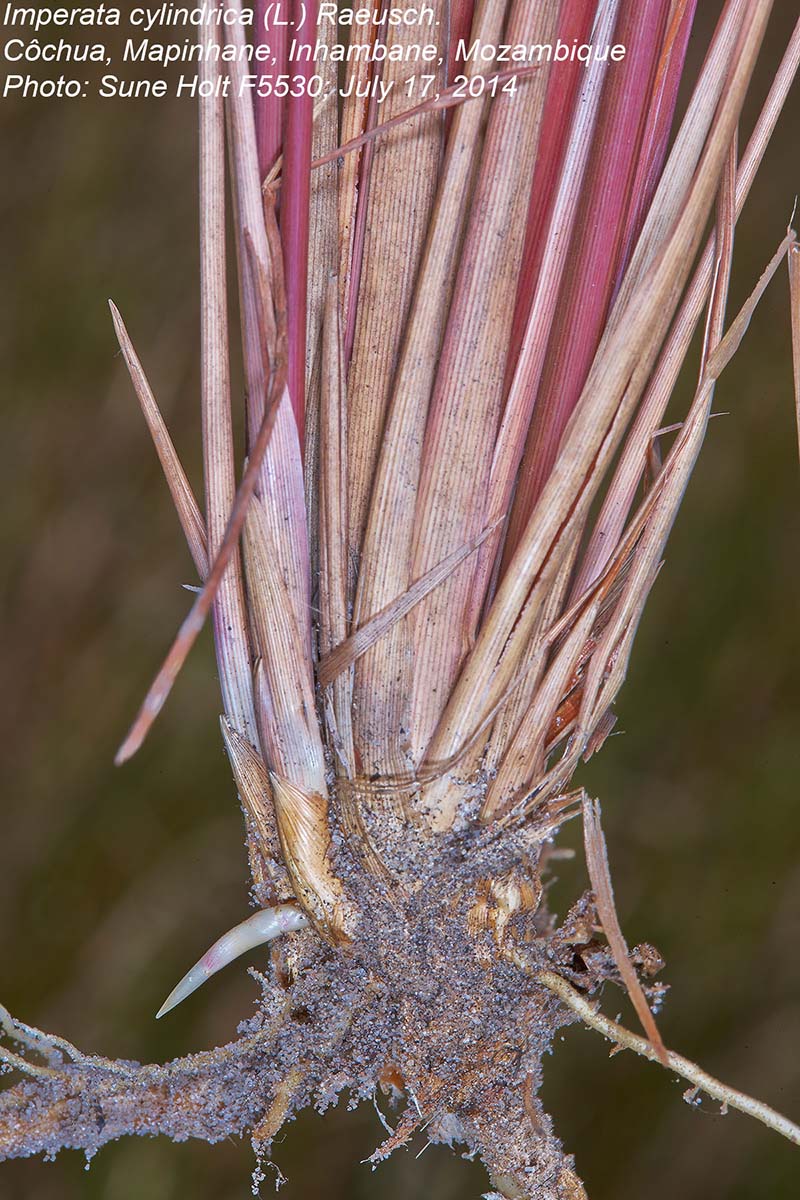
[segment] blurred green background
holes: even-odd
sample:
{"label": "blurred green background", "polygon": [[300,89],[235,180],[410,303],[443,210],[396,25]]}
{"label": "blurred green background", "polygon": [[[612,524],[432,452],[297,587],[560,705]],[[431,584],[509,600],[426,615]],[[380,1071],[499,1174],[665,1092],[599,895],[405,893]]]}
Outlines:
{"label": "blurred green background", "polygon": [[[112,296],[123,312],[185,462],[199,485],[195,114],[191,102],[86,102],[3,102],[4,181],[0,190],[0,360],[2,364],[2,817],[0,821],[0,998],[19,1017],[68,1036],[85,1050],[142,1060],[163,1059],[231,1039],[257,991],[243,968],[226,971],[169,1019],[156,1024],[152,1013],[183,971],[215,937],[246,914],[246,865],[240,816],[217,732],[217,684],[209,639],[193,655],[145,750],[121,771],[111,767],[112,755],[189,601],[180,586],[194,575],[115,343],[105,301]],[[742,351],[718,388],[716,407],[731,414],[714,422],[639,636],[614,738],[585,773],[586,786],[601,797],[621,918],[630,940],[650,939],[663,951],[672,990],[660,1023],[667,1042],[731,1083],[800,1118],[800,820],[797,812],[800,582],[798,454],[792,399],[787,281],[781,270],[754,319]],[[575,1027],[546,1064],[545,1100],[594,1200],[796,1197],[798,1151],[742,1116],[690,1110],[670,1076],[624,1054],[610,1060],[599,1036]],[[0,1166],[1,1200],[167,1200],[174,1197],[227,1200],[250,1195],[253,1158],[247,1141],[211,1146],[136,1139],[102,1149],[87,1174],[80,1154]],[[422,1196],[453,1200],[479,1196],[487,1178],[477,1166],[421,1141],[373,1173],[361,1163],[383,1136],[372,1109],[348,1113],[344,1101],[323,1119],[308,1114],[286,1130],[274,1156],[288,1179],[283,1200]],[[733,306],[740,304],[783,234],[798,186],[796,136],[800,107],[795,89],[738,230]],[[749,114],[763,95],[797,14],[780,2],[772,21]],[[580,857],[562,866],[551,896],[560,912],[586,884]],[[702,4],[691,53],[695,64],[719,4]]]}

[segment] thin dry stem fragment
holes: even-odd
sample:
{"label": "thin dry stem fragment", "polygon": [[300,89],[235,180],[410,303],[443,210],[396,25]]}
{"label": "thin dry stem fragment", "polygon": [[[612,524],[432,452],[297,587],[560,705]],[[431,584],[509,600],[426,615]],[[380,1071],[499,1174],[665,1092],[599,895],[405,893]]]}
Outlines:
{"label": "thin dry stem fragment", "polygon": [[143,369],[116,305],[109,299],[109,305],[118,341],[138,399],[160,461],[193,560],[201,580],[207,575],[208,565],[207,544],[205,524],[192,490]]}
{"label": "thin dry stem fragment", "polygon": [[447,579],[460,564],[477,550],[491,533],[491,527],[464,546],[459,548],[408,587],[406,591],[358,627],[355,632],[334,647],[318,664],[317,677],[322,684],[329,683],[368,652],[370,648],[389,635],[394,626],[409,613],[432,591]]}
{"label": "thin dry stem fragment", "polygon": [[[434,97],[411,106],[344,143],[313,159],[311,164],[312,170],[316,170],[358,150],[416,117],[426,114],[468,105],[470,101],[485,99],[483,92],[476,92],[475,96],[463,93],[464,84],[459,84],[444,89]],[[494,84],[502,84],[514,79],[522,80],[541,69],[538,63],[485,75],[477,69],[475,60],[471,59],[464,68],[466,78],[483,80],[484,87],[489,88]]]}

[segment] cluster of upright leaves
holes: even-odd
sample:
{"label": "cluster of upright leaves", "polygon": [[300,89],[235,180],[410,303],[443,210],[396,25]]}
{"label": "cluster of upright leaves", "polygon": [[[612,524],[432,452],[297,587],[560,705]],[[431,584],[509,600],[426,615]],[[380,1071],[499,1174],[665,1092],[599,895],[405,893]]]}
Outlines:
{"label": "cluster of upright leaves", "polygon": [[[212,610],[224,706],[223,732],[248,820],[253,874],[261,903],[295,895],[320,933],[332,942],[351,936],[354,914],[330,862],[331,805],[375,876],[385,869],[363,819],[376,809],[392,812],[396,838],[409,821],[431,836],[474,822],[513,825],[568,788],[575,769],[608,735],[634,636],[708,421],[716,379],[736,348],[757,298],[793,239],[789,234],[739,319],[723,334],[734,228],[798,65],[800,29],[796,29],[745,152],[737,155],[737,124],[771,9],[770,0],[727,0],[676,132],[672,128],[696,0],[433,0],[441,51],[436,100],[409,109],[406,63],[358,54],[346,62],[346,99],[249,98],[242,58],[227,64],[233,81],[226,112],[214,86],[200,103],[203,414],[206,485],[202,518],[117,313],[114,318],[198,568],[206,583],[120,755],[132,754],[158,711],[206,613]],[[449,85],[460,40],[485,43],[625,45],[624,61],[540,63],[458,105]],[[225,248],[225,145],[227,135],[237,250],[249,461],[237,496],[234,480]],[[706,304],[708,311],[698,389],[663,461],[660,448],[665,411]],[[339,37],[311,3],[294,28],[269,24],[269,6],[256,4],[256,31],[286,67],[289,44]],[[375,23],[353,27],[351,43],[404,47],[421,36],[413,25],[384,25],[374,0]],[[337,66],[324,55],[291,69],[321,72],[334,92]],[[380,109],[369,87],[378,73],[396,85]],[[245,30],[234,23],[223,34],[241,51]],[[208,55],[203,68],[212,85],[223,67]],[[201,32],[208,47],[222,34],[210,26]],[[700,246],[716,199],[714,231]]]}

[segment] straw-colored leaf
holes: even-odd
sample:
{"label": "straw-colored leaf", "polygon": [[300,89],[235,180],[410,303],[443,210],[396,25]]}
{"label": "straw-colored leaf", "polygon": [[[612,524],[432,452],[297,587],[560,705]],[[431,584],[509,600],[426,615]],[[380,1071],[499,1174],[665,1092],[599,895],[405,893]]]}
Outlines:
{"label": "straw-colored leaf", "polygon": [[653,1048],[663,1065],[667,1066],[667,1052],[629,956],[627,945],[619,923],[614,900],[605,840],[601,827],[599,801],[585,797],[583,805],[584,838],[586,858],[590,880],[594,891],[598,914],[616,964],[638,1016]]}
{"label": "straw-colored leaf", "polygon": [[254,496],[244,526],[244,554],[250,614],[256,647],[261,659],[271,704],[270,713],[274,726],[261,729],[270,768],[305,790],[325,792],[325,763],[316,712],[313,683],[286,582],[276,567],[277,557],[270,524],[261,501]]}
{"label": "straw-colored leaf", "polygon": [[[354,614],[363,657],[356,668],[356,736],[362,758],[368,753],[371,767],[392,775],[407,767],[405,730],[409,727],[409,697],[412,670],[410,625],[391,620],[383,626],[385,635],[374,653],[369,653],[365,631],[412,592],[411,552],[424,430],[467,211],[463,196],[471,193],[481,140],[485,103],[475,100],[461,106],[454,114],[435,204],[392,391],[362,551]],[[500,0],[483,0],[476,14],[474,34],[490,45],[500,37],[504,5]]]}
{"label": "straw-colored leaf", "polygon": [[[320,426],[319,516],[320,520],[320,650],[322,662],[346,638],[348,628],[347,497],[347,438],[348,424],[338,280],[333,276],[329,281],[323,333],[323,359]],[[335,723],[336,757],[347,777],[352,779],[354,772],[354,755],[352,721],[352,671],[327,675],[319,668],[316,674],[322,686],[331,685],[331,705]]]}
{"label": "straw-colored leaf", "polygon": [[[313,169],[311,174],[310,223],[308,253],[306,361],[306,381],[304,474],[309,533],[312,581],[316,577],[319,562],[318,539],[318,519],[319,433],[323,313],[330,279],[337,267],[337,170],[334,162]],[[315,160],[335,149],[338,135],[338,115],[335,103],[324,102],[315,110],[313,123],[312,154]],[[315,70],[325,81],[326,87],[336,87],[338,67],[332,61],[317,62]],[[318,32],[320,43],[327,46],[336,40],[336,28],[326,22]]]}
{"label": "straw-colored leaf", "polygon": [[[376,37],[376,25],[372,21],[364,23],[356,23],[350,31],[350,44],[357,52],[347,63],[345,78],[345,97],[342,103],[340,143],[346,144],[366,131],[368,100],[362,93],[371,76],[372,68],[369,55],[360,53],[362,48],[371,47]],[[350,154],[343,158],[339,179],[337,243],[338,248],[340,299],[342,314],[350,312],[350,288],[357,207],[360,193],[360,179],[362,172],[362,154]],[[369,7],[373,15],[380,11],[380,0],[370,0]]]}
{"label": "straw-colored leaf", "polygon": [[752,292],[725,333],[719,340],[716,346],[709,352],[705,363],[704,376],[706,383],[710,385],[717,379],[736,353],[748,328],[754,312],[765,290],[779,266],[788,253],[797,249],[797,235],[791,228],[763,272]]}
{"label": "straw-colored leaf", "polygon": [[115,757],[115,762],[118,766],[128,760],[140,747],[167,699],[174,683],[211,610],[220,582],[231,559],[237,550],[248,507],[255,491],[265,452],[269,446],[280,404],[285,392],[285,364],[279,357],[271,384],[267,403],[251,456],[239,487],[218,553],[210,564],[208,576],[189,613],[182,623],[166,657],[150,688],[130,729]]}
{"label": "straw-colored leaf", "polygon": [[[236,489],[230,387],[226,269],[224,116],[221,97],[218,93],[219,64],[211,60],[211,48],[218,48],[219,30],[209,25],[202,33],[210,56],[201,63],[201,78],[210,93],[200,100],[201,394],[208,559],[213,560],[220,550],[233,505]],[[251,662],[240,555],[235,549],[219,585],[213,607],[216,651],[224,710],[237,732],[254,743],[257,738],[250,666]]]}
{"label": "straw-colored leaf", "polygon": [[[393,376],[432,209],[440,156],[441,115],[433,113],[416,117],[402,127],[402,133],[367,145],[359,157],[371,157],[367,193],[363,177],[358,202],[363,231],[363,250],[354,242],[353,253],[362,264],[358,283],[351,269],[345,327],[354,340],[348,374],[350,408],[348,453],[350,468],[348,528],[352,555],[359,555]],[[401,62],[383,63],[382,81],[396,84],[381,108],[381,119],[387,119],[409,105],[403,84],[409,68]],[[412,25],[400,25],[385,31],[389,48],[417,44],[420,31]],[[432,6],[439,38],[445,27],[446,0],[435,0]],[[436,75],[440,87],[442,70],[431,63],[431,72]],[[362,131],[343,129],[343,137]],[[358,312],[355,322],[350,321],[354,306]]]}
{"label": "straw-colored leaf", "polygon": [[[246,27],[236,22],[224,27],[233,47],[243,56],[228,63],[232,84],[228,108],[235,179],[236,217],[245,376],[247,388],[247,423],[251,453],[263,416],[269,385],[268,372],[278,352],[278,317],[275,300],[285,303],[274,277],[279,264],[268,237],[258,163],[252,103],[248,89],[242,84],[247,70],[243,54]],[[288,394],[281,396],[273,434],[260,471],[258,489],[271,529],[277,556],[277,567],[286,579],[298,629],[303,637],[309,663],[311,656],[310,613],[310,579],[307,526],[300,445],[297,426]],[[232,0],[231,7],[240,12],[241,0]]]}
{"label": "straw-colored leaf", "polygon": [[[486,448],[493,446],[501,414],[507,347],[516,288],[515,266],[519,263],[546,82],[544,72],[519,83],[516,96],[500,96],[492,102],[476,187],[426,429],[412,552],[412,575],[417,579],[487,524],[486,509],[491,460]],[[412,756],[419,762],[443,710],[455,678],[474,637],[475,616],[470,604],[475,565],[468,563],[421,605],[414,615],[414,670],[410,729]],[[518,0],[511,11],[505,36],[512,42],[547,42],[554,26],[557,6],[549,3],[533,6]]]}

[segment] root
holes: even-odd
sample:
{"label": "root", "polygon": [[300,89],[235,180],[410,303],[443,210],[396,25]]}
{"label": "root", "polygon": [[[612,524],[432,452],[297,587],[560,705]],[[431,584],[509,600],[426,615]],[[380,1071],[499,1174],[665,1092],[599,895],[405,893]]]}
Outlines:
{"label": "root", "polygon": [[[84,1055],[68,1042],[13,1021],[2,1009],[2,1025],[6,1034],[50,1060],[47,1067],[0,1046],[0,1060],[28,1078],[0,1094],[0,1160],[39,1154],[53,1155],[63,1148],[81,1149],[90,1154],[106,1143],[125,1135],[165,1134],[177,1141],[195,1137],[211,1142],[254,1128],[263,1119],[279,1089],[284,1054],[276,1049],[274,1034],[267,1029],[216,1050],[186,1057],[163,1066],[128,1063]],[[56,1056],[63,1059],[58,1067],[52,1064]]]}
{"label": "root", "polygon": [[[666,1066],[692,1084],[695,1091],[701,1091],[720,1102],[724,1113],[729,1108],[734,1108],[752,1117],[795,1144],[800,1146],[800,1126],[765,1104],[719,1081],[696,1064],[671,1050],[666,1050]],[[621,1025],[600,1013],[590,1001],[559,975],[547,970],[536,975],[537,981],[554,993],[589,1026],[620,1047],[629,1049],[653,1062],[660,1062],[658,1053],[648,1040],[631,1032]]]}

